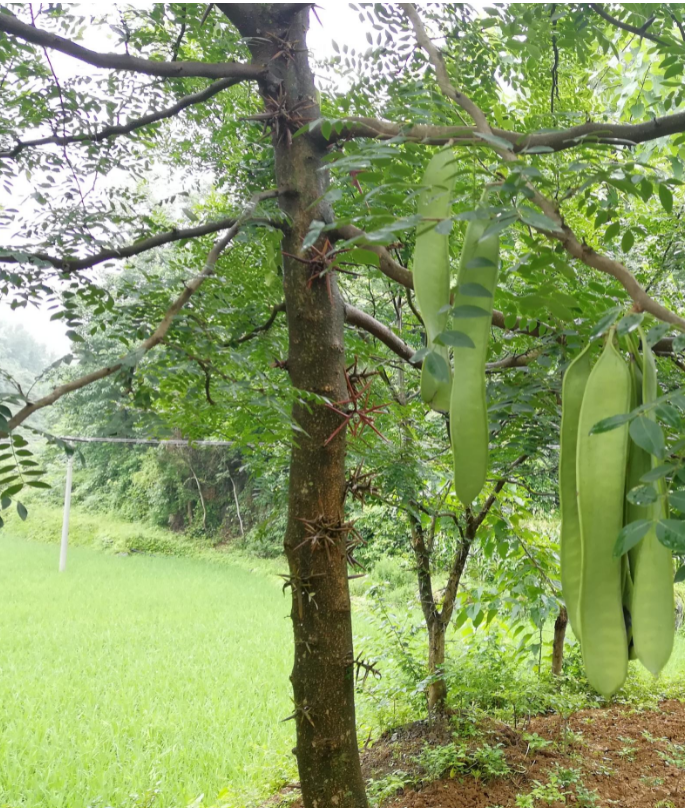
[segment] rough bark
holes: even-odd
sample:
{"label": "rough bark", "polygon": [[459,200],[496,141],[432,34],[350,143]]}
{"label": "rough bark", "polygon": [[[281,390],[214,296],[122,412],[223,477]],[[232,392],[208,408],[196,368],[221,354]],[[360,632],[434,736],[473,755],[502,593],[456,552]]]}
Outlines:
{"label": "rough bark", "polygon": [[444,712],[447,690],[443,669],[445,658],[445,642],[446,626],[441,620],[437,620],[428,626],[429,638],[429,656],[428,665],[430,674],[434,677],[428,687],[428,702],[429,710],[436,712]]}
{"label": "rough bark", "polygon": [[[345,470],[345,429],[330,439],[341,424],[341,417],[326,406],[302,403],[294,405],[293,418],[299,429],[293,435],[290,471],[289,508],[284,548],[289,564],[295,655],[291,677],[297,740],[295,750],[305,808],[367,808],[356,735],[354,695],[354,664],[346,546],[349,534],[344,522]],[[288,215],[291,226],[284,239],[284,285],[289,344],[287,367],[294,388],[322,395],[334,402],[345,401],[344,307],[333,272],[317,279],[315,267],[291,256],[309,259],[313,253],[301,249],[312,220],[330,220],[330,213],[321,202],[328,181],[322,169],[325,145],[307,134],[294,139],[285,114],[272,125],[276,178],[281,208]],[[309,10],[306,4],[281,23],[277,4],[219,4],[220,9],[233,21],[250,45],[254,64],[269,66],[269,77],[259,85],[268,111],[276,102],[292,116],[319,117],[317,95],[305,45]]]}
{"label": "rough bark", "polygon": [[552,675],[559,676],[562,672],[565,636],[568,622],[568,615],[565,605],[560,605],[559,614],[555,622],[554,629],[552,664]]}

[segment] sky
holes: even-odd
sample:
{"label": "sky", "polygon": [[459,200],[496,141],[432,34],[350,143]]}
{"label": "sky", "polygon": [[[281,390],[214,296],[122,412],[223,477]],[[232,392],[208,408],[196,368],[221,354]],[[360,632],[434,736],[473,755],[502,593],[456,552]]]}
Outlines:
{"label": "sky", "polygon": [[[364,51],[368,46],[365,34],[365,28],[359,24],[358,12],[351,9],[348,4],[329,0],[320,0],[317,4],[317,12],[321,25],[313,15],[308,40],[309,46],[315,59],[326,58],[334,53],[331,42],[334,38],[339,47],[345,44],[352,48]],[[32,307],[16,310],[12,310],[7,303],[0,301],[0,319],[11,324],[20,323],[40,342],[46,345],[56,357],[69,352],[71,343],[65,334],[66,328],[60,321],[51,321],[49,311]],[[58,75],[78,74],[81,70],[92,70],[88,66],[69,57],[53,53],[53,62]],[[83,43],[94,49],[108,52],[112,49],[104,38],[99,42],[87,40]],[[95,4],[74,4],[86,14],[95,9]],[[128,5],[141,6],[149,6],[147,2],[133,3]]]}

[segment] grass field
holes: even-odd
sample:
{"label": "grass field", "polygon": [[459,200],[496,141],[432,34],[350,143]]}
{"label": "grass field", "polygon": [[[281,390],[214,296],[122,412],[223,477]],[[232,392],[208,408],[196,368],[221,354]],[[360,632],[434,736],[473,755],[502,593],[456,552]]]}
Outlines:
{"label": "grass field", "polygon": [[[183,557],[113,554],[112,549],[134,541],[147,545],[151,542],[170,553],[177,538],[166,531],[119,523],[113,518],[78,513],[66,574],[58,574],[57,517],[49,511],[43,520],[36,511],[33,523],[12,522],[0,534],[0,808],[181,808],[219,805],[223,808],[243,808],[295,778],[293,723],[281,721],[292,712],[288,678],[292,657],[288,605],[275,572],[281,561],[262,562],[214,551],[201,558],[190,542],[182,542]],[[402,661],[388,652],[395,641],[363,598],[366,583],[354,581],[356,650],[382,659],[383,681],[371,680],[357,701],[360,741],[384,728],[425,715],[400,669]],[[396,626],[421,659],[425,644],[418,607],[412,603],[413,576],[387,560],[371,572],[372,581],[388,581],[389,608]],[[663,696],[684,696],[685,639],[679,635],[671,661],[658,682],[637,666],[619,699],[634,705],[655,705]],[[452,674],[459,687],[475,690],[485,705],[493,688],[504,686],[483,661],[467,666],[466,627],[450,636],[450,655],[457,666]],[[537,692],[537,678],[511,667],[506,650],[502,659],[519,678],[504,685]],[[498,717],[509,720],[507,703]],[[38,541],[27,541],[34,525]]]}
{"label": "grass field", "polygon": [[290,627],[285,618],[288,606],[276,579],[227,565],[192,559],[108,555],[89,549],[71,548],[67,573],[57,574],[58,547],[27,542],[2,532],[0,551],[0,805],[15,808],[65,808],[149,806],[183,807],[203,793],[209,806],[223,789],[237,798],[267,792],[291,762],[293,723],[280,721],[289,714]]}

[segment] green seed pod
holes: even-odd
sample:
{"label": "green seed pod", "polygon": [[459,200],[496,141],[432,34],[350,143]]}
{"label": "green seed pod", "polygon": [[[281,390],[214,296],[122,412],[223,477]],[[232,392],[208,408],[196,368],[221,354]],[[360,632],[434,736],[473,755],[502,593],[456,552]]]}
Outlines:
{"label": "green seed pod", "polygon": [[489,433],[485,381],[485,366],[490,335],[492,313],[499,269],[499,234],[494,234],[480,240],[491,220],[485,217],[469,221],[462,249],[457,288],[452,312],[451,327],[455,332],[460,332],[474,347],[465,347],[463,343],[454,347],[454,365],[455,373],[450,403],[450,430],[454,467],[455,492],[463,504],[468,505],[476,498],[484,486],[488,464]]}
{"label": "green seed pod", "polygon": [[[654,675],[658,675],[670,658],[673,646],[675,630],[674,607],[673,564],[671,551],[659,542],[653,526],[636,547],[633,556],[633,581],[632,620],[635,651],[642,664]],[[642,397],[645,404],[652,403],[658,396],[657,373],[655,358],[642,331],[640,334],[643,346],[643,378]],[[661,498],[648,508],[654,521],[666,516]],[[648,454],[649,467],[657,465],[662,461]],[[647,411],[645,416],[655,419],[654,411]],[[661,480],[659,493],[663,496],[665,486]]]}
{"label": "green seed pod", "polygon": [[571,625],[576,637],[580,640],[580,626],[579,613],[581,566],[581,542],[577,500],[576,467],[579,419],[582,402],[592,365],[591,360],[592,346],[588,345],[572,362],[565,373],[562,386],[562,414],[560,439],[559,492],[561,519],[560,544],[562,591]]}
{"label": "green seed pod", "polygon": [[449,236],[435,231],[436,220],[444,220],[450,216],[455,172],[453,150],[448,148],[436,153],[431,159],[424,174],[422,182],[424,188],[419,195],[418,213],[424,220],[417,229],[413,266],[413,276],[416,299],[427,333],[427,344],[436,353],[438,364],[444,363],[444,379],[438,379],[429,369],[429,362],[424,362],[421,375],[421,399],[435,409],[446,412],[449,407],[451,383],[448,348],[443,345],[435,345],[435,338],[444,331],[447,326],[450,291]]}
{"label": "green seed pod", "polygon": [[580,413],[577,458],[578,503],[582,551],[580,606],[579,610],[582,652],[588,680],[596,690],[608,697],[621,687],[627,674],[628,647],[622,600],[621,560],[613,555],[614,546],[623,524],[628,435],[627,424],[603,433],[589,434],[598,421],[629,412],[631,400],[631,379],[628,366],[615,347],[613,330],[605,348],[589,375]]}

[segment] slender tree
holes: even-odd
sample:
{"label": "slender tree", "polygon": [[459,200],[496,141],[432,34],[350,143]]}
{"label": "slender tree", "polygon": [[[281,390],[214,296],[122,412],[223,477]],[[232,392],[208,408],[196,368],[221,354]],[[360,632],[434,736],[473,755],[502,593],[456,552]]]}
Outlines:
{"label": "slender tree", "polygon": [[[515,343],[500,343],[492,367],[517,372],[550,357],[556,364],[605,311],[604,298],[616,304],[612,320],[626,304],[666,325],[654,341],[660,354],[674,354],[668,328],[685,331],[685,318],[656,298],[679,301],[664,273],[650,275],[629,261],[630,248],[653,209],[632,210],[627,202],[647,205],[655,191],[669,215],[678,180],[665,176],[666,156],[654,175],[627,150],[685,132],[679,92],[652,93],[649,113],[638,95],[629,112],[615,97],[614,88],[587,67],[608,51],[631,47],[641,65],[659,59],[664,82],[681,71],[685,37],[681,4],[657,4],[647,21],[641,7],[527,4],[485,11],[482,18],[459,3],[421,12],[411,4],[365,4],[360,12],[375,45],[369,60],[345,55],[359,83],[345,99],[331,94],[322,110],[306,45],[312,3],[293,4],[185,4],[181,23],[178,4],[154,4],[151,12],[133,11],[118,28],[121,47],[116,53],[97,52],[78,43],[79,24],[61,4],[40,10],[12,5],[0,9],[0,54],[5,73],[2,180],[10,190],[18,165],[41,176],[33,197],[40,209],[28,224],[10,210],[5,212],[21,235],[0,252],[0,291],[20,306],[46,299],[74,330],[82,324],[78,306],[88,306],[104,328],[128,321],[89,269],[177,243],[191,245],[194,273],[178,274],[180,289],[162,306],[154,295],[156,321],[142,318],[122,340],[128,352],[81,376],[74,374],[37,399],[20,388],[0,406],[0,452],[15,459],[0,471],[3,508],[26,485],[42,484],[16,449],[26,445],[19,429],[36,413],[70,393],[110,377],[131,376],[161,344],[189,350],[191,318],[210,344],[211,327],[196,313],[214,280],[230,293],[225,268],[244,237],[260,228],[281,233],[283,301],[269,302],[269,317],[214,347],[222,350],[263,333],[285,312],[289,355],[276,361],[292,382],[292,444],[286,554],[288,559],[295,651],[292,677],[296,750],[305,808],[364,808],[366,803],[355,730],[354,663],[347,568],[357,537],[344,511],[346,427],[372,426],[374,408],[366,398],[366,381],[345,358],[346,325],[375,339],[403,362],[410,362],[417,351],[389,326],[363,309],[353,293],[342,299],[345,250],[361,272],[378,272],[388,283],[412,290],[407,244],[416,221],[406,214],[428,146],[451,144],[460,160],[460,212],[467,218],[482,181],[495,183],[501,201],[491,210],[492,228],[513,233],[506,249],[519,261],[502,288],[503,308],[493,313],[493,327]],[[193,135],[179,144],[177,158],[207,169],[191,148],[196,137],[222,194],[215,216],[203,224],[165,229],[140,210],[140,199],[130,187],[96,196],[97,178],[117,168],[137,177],[147,168],[151,146],[165,151],[160,125],[170,121],[169,138],[182,114]],[[265,124],[272,140],[270,154],[240,175],[235,120],[238,116]],[[57,52],[81,65],[77,80],[60,80],[54,57]],[[329,173],[346,181],[348,196],[334,212]],[[606,225],[620,201],[626,214],[598,239],[588,222]],[[206,378],[200,384],[211,406],[210,375],[219,360],[198,356]],[[577,275],[576,266],[599,272],[599,291]],[[606,106],[598,111],[586,85],[595,78]],[[370,169],[389,165],[396,173],[381,183]],[[474,538],[479,514],[472,513],[464,545]],[[503,77],[515,99],[509,106],[497,82]],[[107,79],[91,85],[90,68],[107,71]],[[363,200],[356,195],[366,182],[375,184]],[[555,54],[550,71],[540,48]],[[559,291],[560,277],[578,297]],[[117,239],[115,229],[129,234],[130,244]],[[433,26],[446,38],[440,51]],[[257,87],[259,109],[246,86]],[[625,93],[638,93],[640,75]],[[623,229],[620,251],[611,240]],[[214,233],[217,240],[211,248],[202,240]],[[513,393],[507,407],[522,406]],[[564,99],[572,109],[559,114]],[[36,138],[36,127],[51,132]]]}

